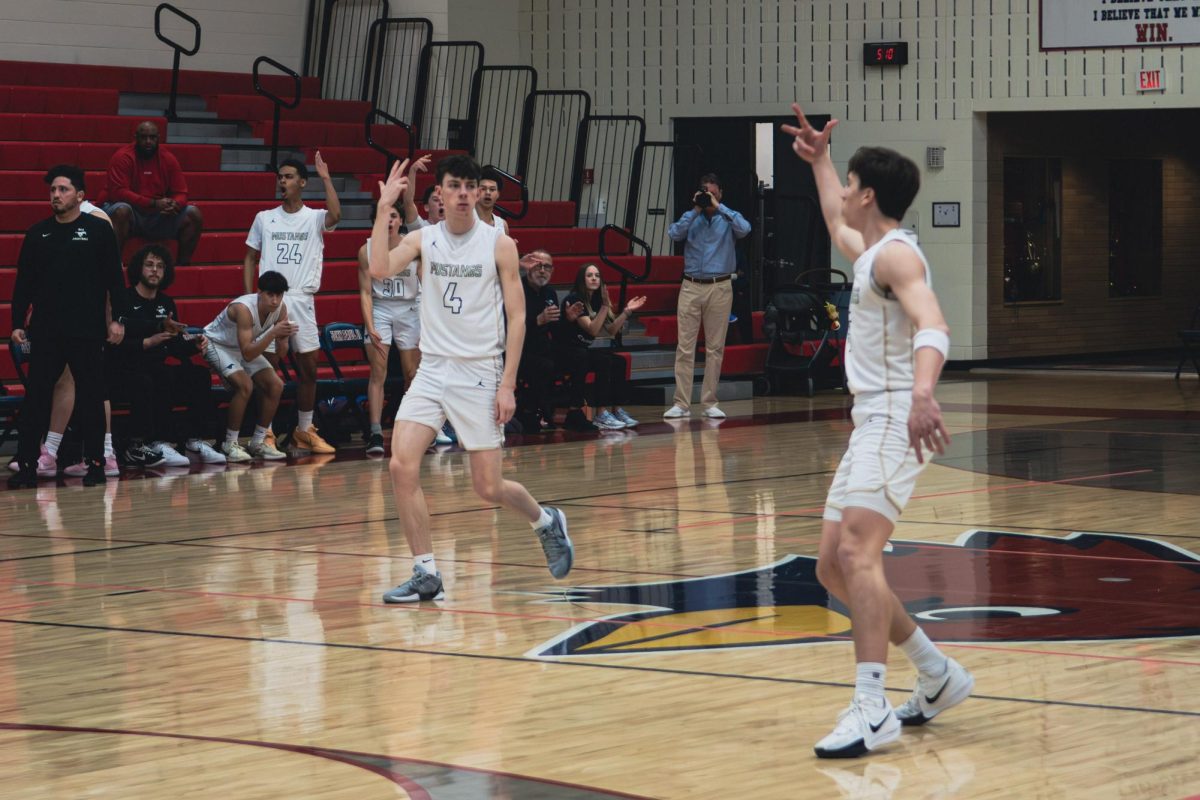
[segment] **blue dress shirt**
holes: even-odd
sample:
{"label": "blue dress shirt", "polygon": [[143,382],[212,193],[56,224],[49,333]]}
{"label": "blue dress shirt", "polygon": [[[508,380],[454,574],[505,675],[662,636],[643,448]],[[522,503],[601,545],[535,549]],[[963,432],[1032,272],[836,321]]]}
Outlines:
{"label": "blue dress shirt", "polygon": [[739,213],[719,203],[717,210],[711,217],[693,208],[684,213],[679,220],[669,227],[668,234],[673,241],[685,241],[684,258],[684,274],[694,278],[712,278],[734,273],[736,266],[734,240],[743,238],[751,231],[750,223]]}

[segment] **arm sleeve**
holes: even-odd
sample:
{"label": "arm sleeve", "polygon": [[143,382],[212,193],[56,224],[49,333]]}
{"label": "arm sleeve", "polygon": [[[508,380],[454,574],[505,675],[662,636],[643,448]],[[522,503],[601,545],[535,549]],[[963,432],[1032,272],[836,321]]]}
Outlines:
{"label": "arm sleeve", "polygon": [[11,308],[12,314],[12,329],[26,329],[25,321],[35,292],[36,276],[34,260],[34,246],[28,233],[23,241],[19,256]]}
{"label": "arm sleeve", "polygon": [[153,205],[153,198],[138,194],[130,188],[130,175],[133,169],[133,155],[119,149],[110,160],[107,176],[107,199],[111,202],[125,202],[139,210],[149,210]]}
{"label": "arm sleeve", "polygon": [[178,161],[171,153],[160,149],[161,161],[163,165],[165,174],[164,176],[165,194],[173,199],[181,207],[187,204],[188,190],[186,179]]}
{"label": "arm sleeve", "polygon": [[698,212],[693,208],[684,213],[679,220],[668,227],[668,235],[671,240],[677,242],[681,242],[686,240],[691,223],[695,218]]}
{"label": "arm sleeve", "polygon": [[751,229],[750,223],[738,212],[728,208],[722,204],[719,207],[720,212],[726,216],[730,223],[736,238],[740,239],[748,235]]}

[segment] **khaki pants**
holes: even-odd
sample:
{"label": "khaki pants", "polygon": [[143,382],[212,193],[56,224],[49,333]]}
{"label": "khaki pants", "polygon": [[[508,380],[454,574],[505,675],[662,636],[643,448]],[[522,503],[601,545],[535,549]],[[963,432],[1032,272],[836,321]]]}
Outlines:
{"label": "khaki pants", "polygon": [[717,404],[717,387],[720,378],[725,341],[733,299],[732,280],[711,284],[703,284],[683,280],[679,296],[677,315],[678,342],[675,363],[675,383],[674,404],[684,408],[690,408],[692,392],[697,336],[702,326],[705,334],[706,357],[701,397],[701,405],[706,409]]}

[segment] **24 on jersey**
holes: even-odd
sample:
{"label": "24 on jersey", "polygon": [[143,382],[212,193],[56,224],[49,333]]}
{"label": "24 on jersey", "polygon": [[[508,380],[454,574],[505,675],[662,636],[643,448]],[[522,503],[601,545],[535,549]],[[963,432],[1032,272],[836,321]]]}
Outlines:
{"label": "24 on jersey", "polygon": [[303,260],[303,254],[299,243],[276,242],[276,263],[281,265],[286,264],[291,264],[300,265]]}

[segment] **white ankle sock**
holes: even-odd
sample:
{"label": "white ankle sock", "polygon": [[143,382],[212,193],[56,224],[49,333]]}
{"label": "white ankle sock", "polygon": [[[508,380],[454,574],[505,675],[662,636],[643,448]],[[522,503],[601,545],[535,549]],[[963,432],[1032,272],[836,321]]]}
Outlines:
{"label": "white ankle sock", "polygon": [[886,665],[882,663],[870,662],[860,662],[857,664],[855,693],[856,697],[863,695],[878,701],[881,705],[887,703],[884,688],[886,676]]}
{"label": "white ankle sock", "polygon": [[313,411],[298,411],[298,419],[297,428],[302,431],[307,431],[312,427]]}
{"label": "white ankle sock", "polygon": [[262,426],[256,426],[250,444],[255,446],[263,444],[268,429]]}
{"label": "white ankle sock", "polygon": [[239,430],[227,429],[226,432],[226,437],[225,442],[231,444],[237,442],[239,437]]}
{"label": "white ankle sock", "polygon": [[115,456],[113,445],[112,437],[111,433],[106,433],[104,439],[104,457],[107,459]]}
{"label": "white ankle sock", "polygon": [[543,507],[538,519],[530,523],[532,528],[536,530],[540,529],[549,525],[554,521],[548,510]]}
{"label": "white ankle sock", "polygon": [[429,574],[437,575],[438,573],[434,556],[432,553],[418,555],[414,557],[414,564],[422,567]]}
{"label": "white ankle sock", "polygon": [[52,457],[56,457],[63,438],[63,434],[52,432],[47,433],[45,442],[46,450]]}
{"label": "white ankle sock", "polygon": [[913,634],[903,642],[899,644],[900,648],[914,665],[920,673],[929,677],[939,677],[944,673],[948,663],[948,657],[937,648],[919,626]]}

